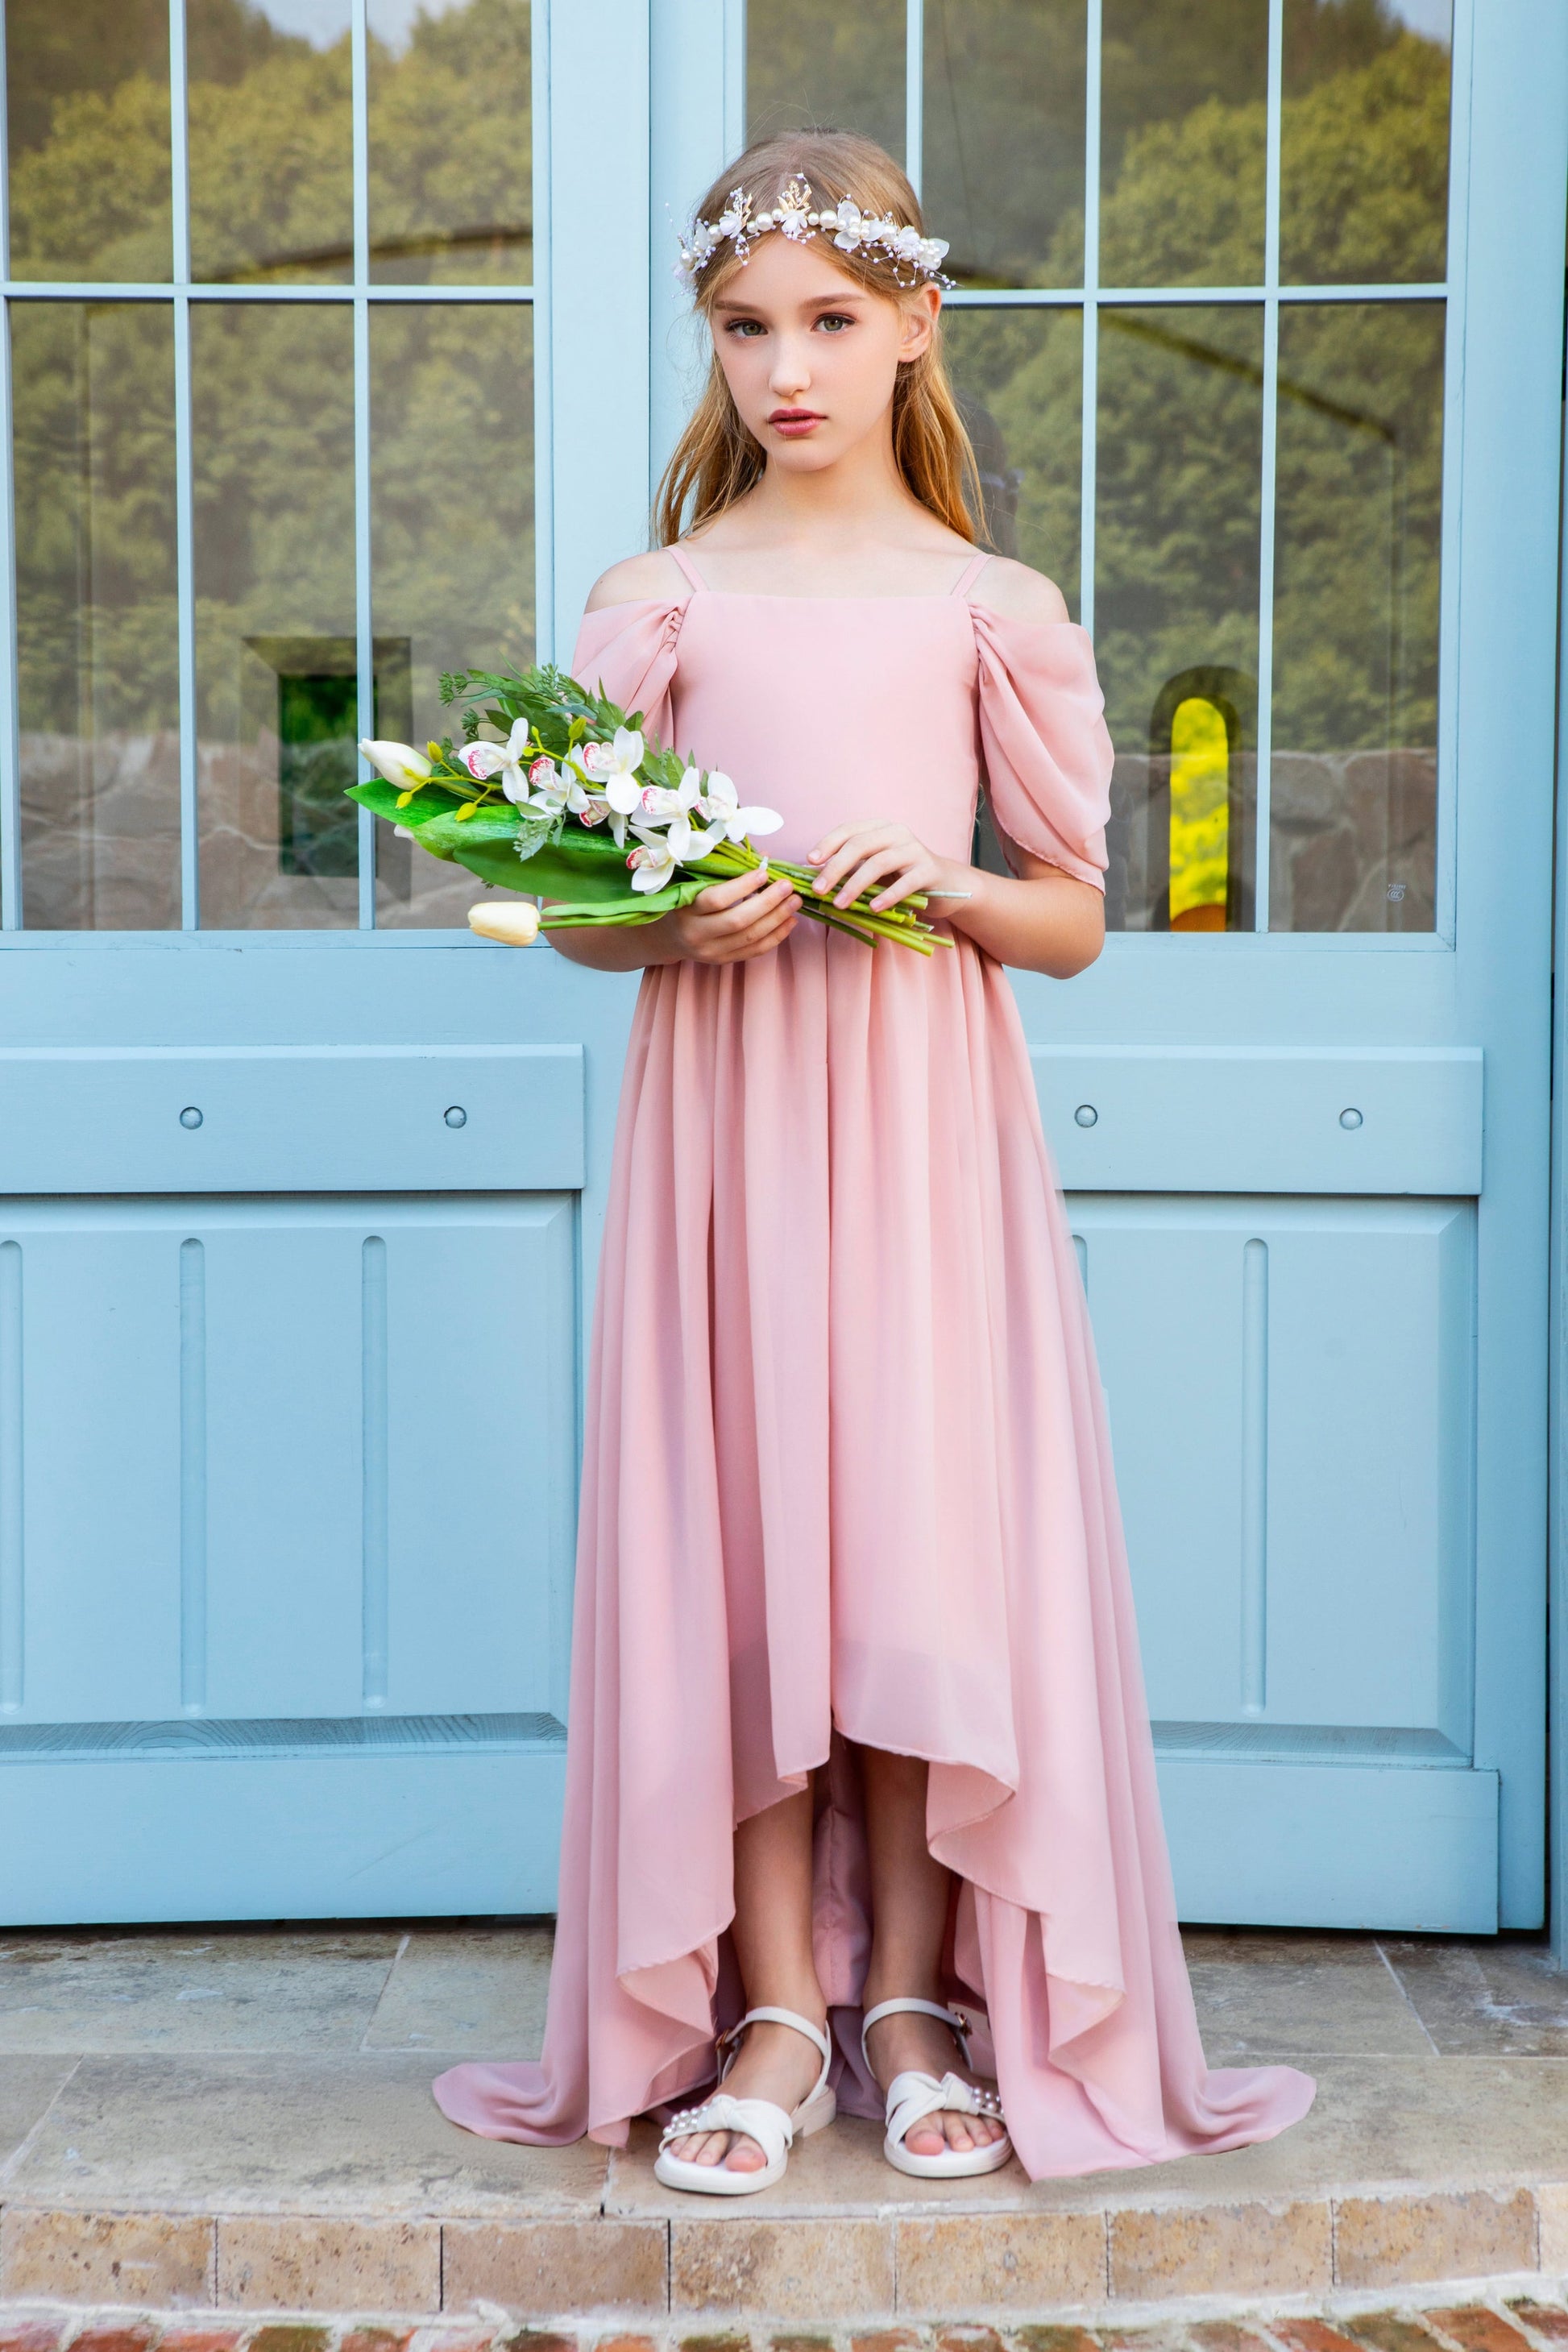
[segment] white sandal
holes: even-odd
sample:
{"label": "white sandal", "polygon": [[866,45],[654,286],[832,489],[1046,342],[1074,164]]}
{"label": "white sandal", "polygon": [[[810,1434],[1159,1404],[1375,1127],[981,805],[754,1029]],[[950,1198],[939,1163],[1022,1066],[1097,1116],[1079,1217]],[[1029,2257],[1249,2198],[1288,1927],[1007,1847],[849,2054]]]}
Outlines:
{"label": "white sandal", "polygon": [[[837,2112],[836,2095],[826,2086],[833,2049],[828,2035],[800,2015],[784,2009],[763,2007],[752,2010],[716,2042],[717,2051],[736,2043],[746,2028],[757,2021],[787,2024],[810,2040],[821,2053],[822,2063],[816,2085],[792,2114],[763,2098],[736,2098],[720,2090],[696,2108],[678,2112],[664,2130],[655,2165],[656,2178],[666,2186],[709,2194],[744,2195],[765,2189],[784,2176],[794,2137],[806,2136],[832,2123]],[[753,2138],[767,2159],[756,2171],[739,2171],[728,2166],[727,2158],[715,2165],[700,2165],[669,2153],[672,2141],[711,2130],[726,2130]],[[731,2045],[721,2069],[721,2084],[738,2053]]]}
{"label": "white sandal", "polygon": [[[916,2178],[951,2179],[985,2174],[1002,2168],[1013,2154],[1013,2145],[1005,2130],[997,2140],[960,2151],[950,2147],[932,2156],[911,2153],[903,2143],[909,2131],[929,2116],[948,2110],[1002,2121],[1004,2112],[996,2091],[974,2086],[950,2072],[940,2080],[920,2070],[907,2070],[896,2075],[887,2088],[884,2157],[899,2171]],[[966,2019],[954,2010],[920,1999],[901,1997],[879,2003],[864,2015],[861,2051],[871,2072],[865,2039],[872,2026],[890,2014],[909,2012],[933,2016],[947,2025],[957,2039],[965,2066],[970,2063]]]}

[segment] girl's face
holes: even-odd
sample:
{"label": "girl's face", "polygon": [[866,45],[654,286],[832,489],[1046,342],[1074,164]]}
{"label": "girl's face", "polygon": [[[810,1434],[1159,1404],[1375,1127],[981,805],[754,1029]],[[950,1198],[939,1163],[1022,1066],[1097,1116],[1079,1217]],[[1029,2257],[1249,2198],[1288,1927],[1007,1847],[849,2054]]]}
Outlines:
{"label": "girl's face", "polygon": [[775,231],[758,240],[746,265],[731,272],[709,314],[716,351],[740,415],[774,467],[792,473],[825,470],[869,436],[887,431],[898,368],[929,348],[942,298],[935,285],[923,285],[899,300],[870,290],[836,267],[821,236],[795,243]]}

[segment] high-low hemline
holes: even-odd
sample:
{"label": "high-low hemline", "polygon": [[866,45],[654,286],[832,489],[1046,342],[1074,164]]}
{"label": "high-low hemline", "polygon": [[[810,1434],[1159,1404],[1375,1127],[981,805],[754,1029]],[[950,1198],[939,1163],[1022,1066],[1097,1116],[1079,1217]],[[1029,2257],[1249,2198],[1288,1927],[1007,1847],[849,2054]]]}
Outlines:
{"label": "high-low hemline", "polygon": [[[663,965],[644,974],[622,1086],[587,1388],[558,1935],[542,2061],[450,2068],[434,2086],[444,2113],[486,2137],[623,2144],[633,2117],[685,2097],[713,2075],[712,2040],[743,2008],[731,1943],[733,1826],[816,1775],[817,1969],[836,2025],[835,2078],[845,2112],[880,2115],[857,2045],[870,1925],[856,1755],[843,1733],[930,1759],[927,1843],[955,1873],[946,1992],[983,2010],[1014,2147],[1034,2179],[1128,2168],[1272,2137],[1307,2111],[1314,2086],[1292,2068],[1206,2069],[1177,1930],[1105,1414],[1081,1281],[1038,1117],[1029,1055],[1004,970],[958,932],[928,960],[802,923],[778,950],[739,966]],[[795,859],[844,816],[897,816],[941,856],[965,858],[981,778],[1003,837],[1086,881],[1102,873],[1110,757],[1088,638],[1069,625],[1010,625],[965,595],[880,606],[847,630],[808,604],[779,599],[763,636],[694,583],[690,596],[590,615],[574,670],[786,817],[769,846]]]}

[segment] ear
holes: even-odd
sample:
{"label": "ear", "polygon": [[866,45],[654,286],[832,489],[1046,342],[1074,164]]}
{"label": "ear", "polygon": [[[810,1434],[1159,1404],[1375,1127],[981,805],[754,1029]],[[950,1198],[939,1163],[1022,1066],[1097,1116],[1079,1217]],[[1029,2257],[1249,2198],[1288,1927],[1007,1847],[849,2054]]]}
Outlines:
{"label": "ear", "polygon": [[942,304],[941,289],[929,282],[917,289],[904,305],[902,330],[899,357],[900,364],[919,359],[930,348]]}

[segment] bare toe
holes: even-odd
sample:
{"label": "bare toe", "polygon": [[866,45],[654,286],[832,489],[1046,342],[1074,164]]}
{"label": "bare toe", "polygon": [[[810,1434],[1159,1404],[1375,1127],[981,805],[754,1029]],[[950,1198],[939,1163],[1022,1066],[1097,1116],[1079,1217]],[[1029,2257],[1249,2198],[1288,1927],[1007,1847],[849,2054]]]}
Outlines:
{"label": "bare toe", "polygon": [[936,2123],[929,2121],[914,2126],[905,2137],[904,2145],[909,2154],[924,2157],[934,2156],[942,2152],[945,2145],[944,2136]]}
{"label": "bare toe", "polygon": [[758,2143],[743,2135],[736,2139],[731,2148],[727,2160],[728,2168],[737,2172],[749,2173],[763,2168],[766,2159],[763,2152]]}

